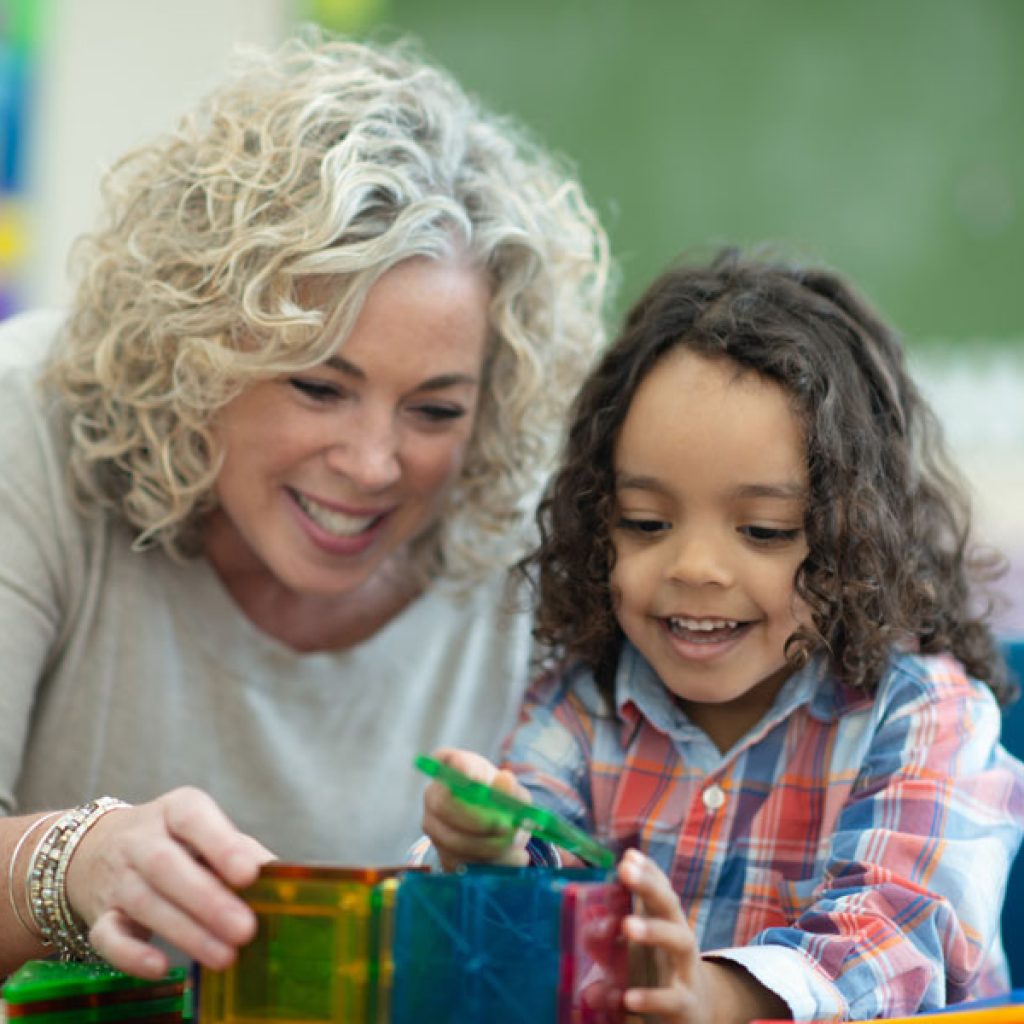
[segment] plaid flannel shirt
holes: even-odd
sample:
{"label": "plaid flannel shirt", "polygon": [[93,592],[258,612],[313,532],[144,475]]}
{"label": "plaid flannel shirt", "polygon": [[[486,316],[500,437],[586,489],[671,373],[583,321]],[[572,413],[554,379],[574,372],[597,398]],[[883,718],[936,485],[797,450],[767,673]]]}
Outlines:
{"label": "plaid flannel shirt", "polygon": [[505,761],[540,804],[565,816],[620,853],[632,846],[646,852],[668,874],[705,955],[738,962],[789,1005],[796,1020],[843,1019],[912,1014],[1007,989],[1008,979],[998,930],[1002,895],[1024,822],[1024,768],[999,745],[1000,710],[988,688],[969,678],[952,657],[896,654],[874,695],[845,688],[816,660],[787,680],[766,717],[724,754],[686,716],[638,652],[627,643],[617,669],[615,711],[608,709],[588,670],[580,666],[549,670],[530,689],[517,729],[506,743]]}

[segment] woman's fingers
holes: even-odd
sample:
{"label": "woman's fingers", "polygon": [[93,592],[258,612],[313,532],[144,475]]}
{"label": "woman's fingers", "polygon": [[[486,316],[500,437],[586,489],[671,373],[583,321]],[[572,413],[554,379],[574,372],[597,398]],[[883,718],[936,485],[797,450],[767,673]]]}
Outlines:
{"label": "woman's fingers", "polygon": [[[127,868],[119,884],[114,905],[139,923],[203,962],[218,958],[220,947],[235,947],[252,939],[257,921],[251,909],[217,877],[180,845],[168,839],[158,838],[140,845],[129,854]],[[210,944],[209,950],[204,952],[204,943]]]}
{"label": "woman's fingers", "polygon": [[211,797],[203,791],[190,787],[184,787],[170,793],[156,801],[162,811],[167,833],[198,856],[228,885],[238,888],[252,883],[256,878],[263,863],[273,859],[273,855],[255,839],[240,832]]}
{"label": "woman's fingers", "polygon": [[200,790],[184,787],[144,805],[105,815],[83,838],[68,869],[67,885],[72,907],[91,925],[90,940],[117,967],[152,978],[166,970],[166,957],[147,942],[152,933],[208,967],[223,968],[233,961],[237,947],[252,939],[256,926],[255,914],[232,889],[254,882],[261,864],[274,858],[261,844],[238,831],[211,798]]}
{"label": "woman's fingers", "polygon": [[103,957],[123,971],[154,980],[166,974],[169,964],[166,954],[149,943],[149,932],[119,911],[111,910],[105,912],[98,917],[90,930],[90,942]]}

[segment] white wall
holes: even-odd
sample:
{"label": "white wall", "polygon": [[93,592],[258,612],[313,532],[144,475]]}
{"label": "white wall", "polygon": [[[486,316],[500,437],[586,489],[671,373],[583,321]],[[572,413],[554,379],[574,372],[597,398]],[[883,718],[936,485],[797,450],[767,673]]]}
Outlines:
{"label": "white wall", "polygon": [[287,33],[290,0],[45,0],[48,12],[41,35],[27,179],[32,183],[29,233],[31,240],[26,285],[27,305],[62,305],[69,293],[65,270],[69,244],[78,234],[92,228],[98,211],[98,186],[102,171],[125,150],[165,130],[221,76],[231,49],[238,42],[272,45]]}

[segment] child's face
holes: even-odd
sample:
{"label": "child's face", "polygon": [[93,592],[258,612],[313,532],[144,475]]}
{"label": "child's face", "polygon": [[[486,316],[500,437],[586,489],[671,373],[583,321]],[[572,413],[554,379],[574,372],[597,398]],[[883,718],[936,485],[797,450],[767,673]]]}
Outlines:
{"label": "child's face", "polygon": [[803,530],[808,485],[803,428],[781,387],[724,359],[709,359],[679,347],[665,356],[639,385],[614,448],[617,509],[612,531],[616,561],[611,580],[620,626],[695,721],[725,750],[761,717],[790,672],[783,647],[799,624],[802,608],[795,595],[794,575],[808,551]]}

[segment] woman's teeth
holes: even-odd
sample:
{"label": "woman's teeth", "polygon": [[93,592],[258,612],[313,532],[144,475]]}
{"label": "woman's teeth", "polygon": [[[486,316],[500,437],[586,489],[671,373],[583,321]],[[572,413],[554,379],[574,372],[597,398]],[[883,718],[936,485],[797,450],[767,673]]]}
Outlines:
{"label": "woman's teeth", "polygon": [[326,507],[301,494],[296,494],[297,501],[304,511],[318,526],[335,536],[344,537],[354,536],[364,531],[380,517],[376,516],[358,516],[348,515]]}

